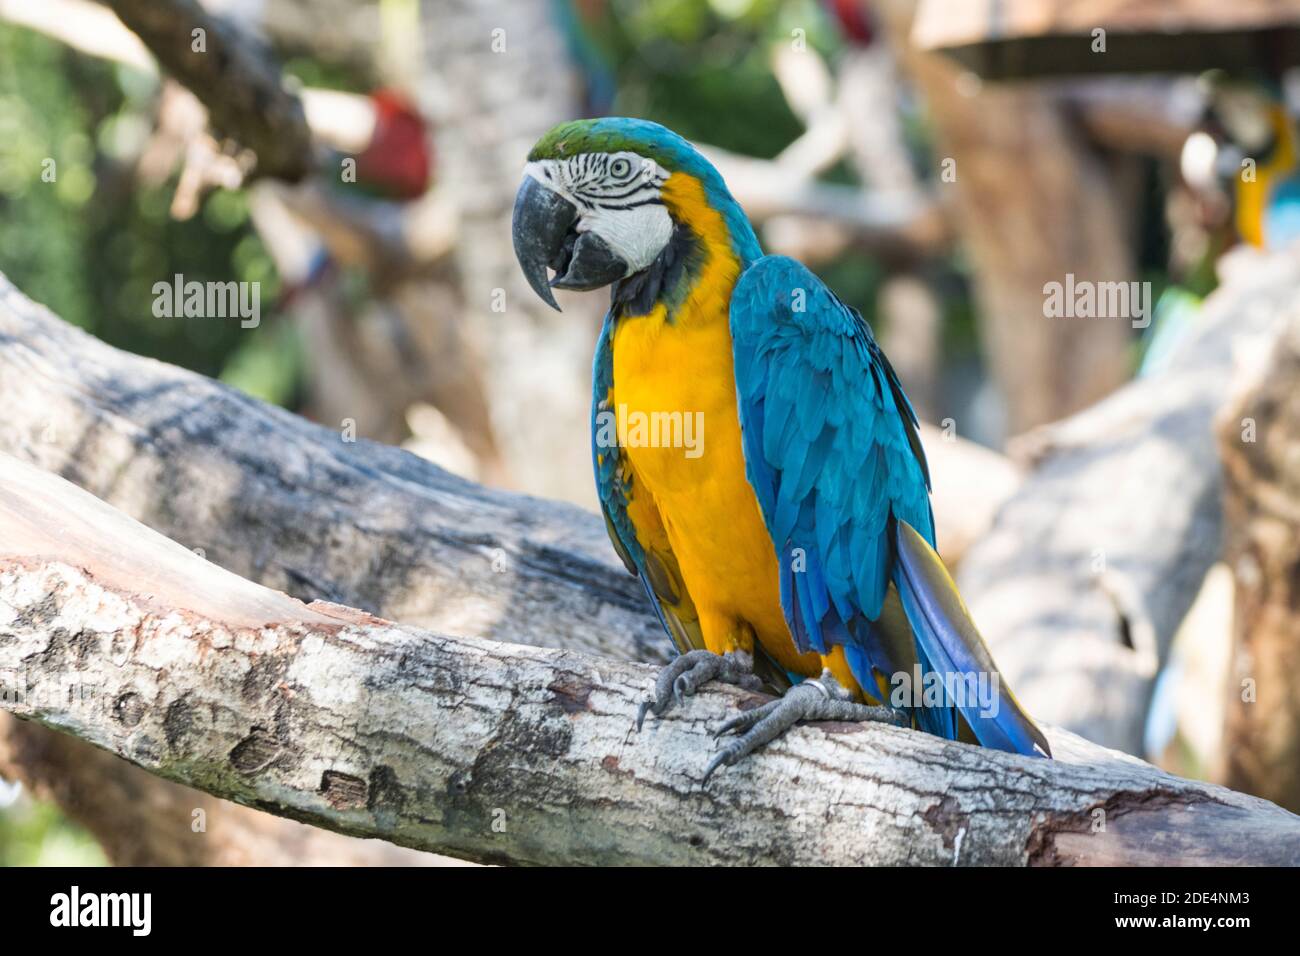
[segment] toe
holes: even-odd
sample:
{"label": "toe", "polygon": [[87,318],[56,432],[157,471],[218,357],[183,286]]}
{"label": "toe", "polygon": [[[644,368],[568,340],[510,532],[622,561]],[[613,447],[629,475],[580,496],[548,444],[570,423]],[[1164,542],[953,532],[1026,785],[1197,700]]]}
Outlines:
{"label": "toe", "polygon": [[678,705],[682,705],[684,697],[693,696],[703,685],[717,676],[720,669],[719,665],[721,658],[715,658],[702,660],[693,667],[676,678],[673,685],[673,693]]}
{"label": "toe", "polygon": [[714,772],[723,765],[731,766],[744,754],[736,752],[734,743],[720,751],[709,761],[700,784],[706,784]]}
{"label": "toe", "polygon": [[780,706],[781,700],[775,700],[736,715],[725,722],[715,731],[714,737],[717,738],[730,733],[748,730],[775,710]]}

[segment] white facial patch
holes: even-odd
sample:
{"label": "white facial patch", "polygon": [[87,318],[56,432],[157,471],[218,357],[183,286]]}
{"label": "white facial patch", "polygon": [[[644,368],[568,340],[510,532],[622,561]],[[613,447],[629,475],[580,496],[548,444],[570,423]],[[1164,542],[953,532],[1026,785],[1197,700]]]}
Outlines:
{"label": "white facial patch", "polygon": [[527,163],[525,173],[574,204],[579,212],[577,232],[595,232],[618,256],[629,264],[628,276],[650,266],[670,240],[673,232],[672,220],[662,200],[660,191],[669,174],[652,160],[631,152],[612,153],[588,153],[560,160],[544,160]]}

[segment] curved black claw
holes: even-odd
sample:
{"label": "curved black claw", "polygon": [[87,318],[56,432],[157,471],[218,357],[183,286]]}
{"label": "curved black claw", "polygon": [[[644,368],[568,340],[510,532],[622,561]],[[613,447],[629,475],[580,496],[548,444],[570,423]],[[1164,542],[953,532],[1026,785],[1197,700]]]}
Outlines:
{"label": "curved black claw", "polygon": [[762,687],[761,681],[752,673],[752,659],[743,652],[733,652],[726,655],[718,655],[706,650],[693,650],[677,658],[664,667],[656,679],[654,696],[639,706],[635,727],[640,731],[647,713],[651,712],[660,717],[674,702],[680,707],[684,702],[684,698],[695,694],[702,685],[711,680],[738,685],[747,689],[756,690]]}
{"label": "curved black claw", "polygon": [[886,706],[872,706],[854,702],[849,693],[834,678],[829,670],[824,670],[819,679],[804,681],[792,688],[781,698],[736,716],[725,722],[715,733],[715,738],[733,732],[741,732],[741,736],[718,752],[707,766],[702,782],[706,783],[712,774],[722,765],[731,766],[753,751],[777,738],[797,722],[805,720],[872,721],[904,726],[911,722],[906,712]]}

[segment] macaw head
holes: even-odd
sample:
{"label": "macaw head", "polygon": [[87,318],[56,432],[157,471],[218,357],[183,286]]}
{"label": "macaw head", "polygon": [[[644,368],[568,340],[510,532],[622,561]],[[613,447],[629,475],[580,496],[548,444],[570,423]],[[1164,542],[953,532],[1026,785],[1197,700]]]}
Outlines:
{"label": "macaw head", "polygon": [[734,207],[729,215],[743,218],[715,168],[682,137],[653,122],[612,117],[564,123],[548,132],[530,152],[514,207],[512,229],[514,248],[524,274],[533,290],[553,308],[560,309],[550,289],[593,290],[648,270],[668,248],[676,230],[690,216],[673,191],[689,188],[691,195],[710,197],[709,202]]}

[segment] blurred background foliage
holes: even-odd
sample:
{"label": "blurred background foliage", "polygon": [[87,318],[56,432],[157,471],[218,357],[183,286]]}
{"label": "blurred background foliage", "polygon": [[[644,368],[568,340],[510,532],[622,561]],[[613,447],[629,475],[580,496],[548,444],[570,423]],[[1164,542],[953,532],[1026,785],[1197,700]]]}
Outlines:
{"label": "blurred background foliage", "polygon": [[[26,294],[114,346],[220,378],[268,401],[293,407],[301,394],[301,343],[275,306],[281,287],[274,265],[250,221],[242,191],[216,190],[205,197],[199,216],[179,222],[168,214],[179,171],[163,183],[142,184],[133,179],[130,161],[151,131],[157,79],[137,71],[91,58],[34,32],[0,21],[0,220],[0,269]],[[591,5],[570,23],[575,57],[610,95],[605,112],[650,117],[687,135],[744,155],[772,158],[802,131],[772,74],[768,45],[804,29],[808,45],[833,60],[844,41],[818,0],[652,0]],[[261,282],[264,325],[251,337],[233,324],[198,319],[156,319],[151,312],[154,282],[176,274],[200,281]],[[850,253],[817,268],[844,299],[872,319],[882,271],[873,260]],[[945,298],[945,334],[958,355],[974,356],[973,314],[959,259],[954,255]],[[366,78],[304,55],[287,58],[284,71],[309,86],[355,91],[365,89]],[[823,176],[829,181],[850,182],[854,176],[842,161]],[[58,163],[55,183],[42,182],[42,161]],[[924,129],[917,125],[916,148],[924,150]]]}
{"label": "blurred background foliage", "polygon": [[82,829],[67,821],[55,804],[32,800],[20,794],[8,806],[0,802],[0,867],[19,866],[101,866],[106,864],[104,853],[96,841]]}

